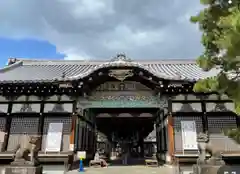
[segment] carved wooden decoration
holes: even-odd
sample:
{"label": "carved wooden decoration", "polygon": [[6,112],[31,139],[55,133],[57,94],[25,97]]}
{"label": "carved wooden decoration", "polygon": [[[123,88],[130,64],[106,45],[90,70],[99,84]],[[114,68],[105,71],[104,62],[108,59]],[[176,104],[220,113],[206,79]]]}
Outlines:
{"label": "carved wooden decoration", "polygon": [[102,84],[98,86],[95,92],[98,91],[151,91],[153,90],[149,88],[142,84],[138,82],[130,81],[125,81],[123,82],[119,81],[115,81],[113,82],[107,82]]}
{"label": "carved wooden decoration", "polygon": [[119,53],[121,54],[117,54],[116,57],[115,57],[110,61],[113,62],[118,61],[131,62],[132,60],[123,53]]}
{"label": "carved wooden decoration", "polygon": [[131,77],[134,75],[132,71],[133,70],[118,69],[116,70],[110,70],[109,74],[107,74],[111,77],[113,77],[117,79],[117,80],[124,81],[126,78]]}

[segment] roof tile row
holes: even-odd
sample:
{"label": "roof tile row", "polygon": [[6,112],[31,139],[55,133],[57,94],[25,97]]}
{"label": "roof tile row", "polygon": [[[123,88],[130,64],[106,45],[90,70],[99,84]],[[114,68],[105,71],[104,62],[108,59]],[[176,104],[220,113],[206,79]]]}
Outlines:
{"label": "roof tile row", "polygon": [[198,67],[194,60],[177,60],[143,61],[135,62],[115,61],[111,62],[95,61],[88,61],[90,62],[82,61],[76,61],[66,60],[62,61],[56,60],[57,61],[50,60],[33,60],[19,59],[17,62],[0,70],[0,81],[5,82],[30,81],[49,81],[61,79],[64,72],[67,78],[72,79],[77,78],[81,78],[91,73],[96,70],[106,67],[119,66],[123,66],[134,67],[139,66],[139,67],[149,71],[153,74],[161,78],[170,79],[176,79],[181,80],[181,79],[193,81],[217,75],[218,71],[216,68],[208,72],[203,71],[202,69]]}

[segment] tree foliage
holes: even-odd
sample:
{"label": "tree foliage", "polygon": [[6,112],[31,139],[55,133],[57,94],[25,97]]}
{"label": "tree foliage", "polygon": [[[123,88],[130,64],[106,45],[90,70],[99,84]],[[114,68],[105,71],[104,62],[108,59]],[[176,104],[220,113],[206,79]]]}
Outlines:
{"label": "tree foliage", "polygon": [[236,141],[239,145],[240,143],[240,129],[238,128],[234,129],[228,129],[224,130],[224,134],[233,139],[234,141],[235,139],[235,143]]}
{"label": "tree foliage", "polygon": [[217,71],[218,75],[216,76],[201,80],[195,84],[194,89],[195,92],[219,92],[220,94],[224,93],[228,95],[230,99],[232,99],[235,105],[236,113],[240,114],[240,46],[240,0],[201,0],[201,4],[205,5],[205,8],[196,16],[191,16],[191,22],[198,24],[200,29],[202,32],[202,43],[204,47],[204,51],[202,55],[198,58],[197,63],[203,70],[208,71]]}

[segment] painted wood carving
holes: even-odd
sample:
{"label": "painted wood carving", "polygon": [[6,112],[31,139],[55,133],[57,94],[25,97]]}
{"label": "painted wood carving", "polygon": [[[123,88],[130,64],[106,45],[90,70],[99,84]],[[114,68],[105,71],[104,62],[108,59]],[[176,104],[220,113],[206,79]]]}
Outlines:
{"label": "painted wood carving", "polygon": [[136,82],[132,82],[128,81],[129,82],[108,82],[101,85],[94,91],[92,93],[88,98],[84,100],[80,100],[79,102],[86,107],[92,107],[96,108],[101,107],[116,108],[130,108],[134,107],[137,108],[148,107],[163,108],[167,106],[167,97],[156,95],[153,90],[150,89],[140,83]]}

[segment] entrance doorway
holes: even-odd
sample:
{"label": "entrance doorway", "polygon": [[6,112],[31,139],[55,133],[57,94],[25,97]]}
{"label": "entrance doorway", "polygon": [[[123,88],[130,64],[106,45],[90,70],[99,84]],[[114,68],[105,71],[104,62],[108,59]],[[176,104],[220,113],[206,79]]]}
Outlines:
{"label": "entrance doorway", "polygon": [[107,158],[113,160],[120,162],[127,158],[127,164],[134,164],[141,159],[144,163],[144,158],[148,157],[152,157],[157,151],[157,145],[156,130],[154,127],[156,120],[157,114],[157,109],[151,109],[146,109],[99,109],[95,111],[96,119],[96,126],[98,134],[97,143],[97,148],[100,153]]}

